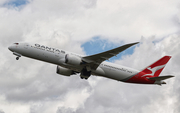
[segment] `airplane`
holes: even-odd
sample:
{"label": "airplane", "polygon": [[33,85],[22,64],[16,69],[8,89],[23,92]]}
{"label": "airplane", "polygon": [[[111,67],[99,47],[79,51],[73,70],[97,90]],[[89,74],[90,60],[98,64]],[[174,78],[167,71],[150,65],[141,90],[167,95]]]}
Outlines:
{"label": "airplane", "polygon": [[108,59],[116,55],[130,47],[139,43],[140,42],[135,42],[137,43],[132,43],[121,46],[104,52],[88,56],[79,55],[75,53],[70,52],[55,48],[50,47],[35,43],[36,44],[28,43],[15,43],[7,48],[14,53],[13,54],[17,56],[16,59],[17,61],[22,56],[28,57],[34,59],[50,63],[57,65],[56,72],[58,74],[66,76],[70,76],[75,74],[80,73],[80,78],[83,79],[87,79],[92,75],[104,77],[128,83],[145,84],[156,84],[158,85],[165,84],[167,83],[162,80],[164,80],[175,76],[170,75],[164,76],[159,76],[168,61],[170,60],[171,56],[165,56],[161,58],[154,63],[140,71],[127,67],[115,64],[116,63],[107,62]]}

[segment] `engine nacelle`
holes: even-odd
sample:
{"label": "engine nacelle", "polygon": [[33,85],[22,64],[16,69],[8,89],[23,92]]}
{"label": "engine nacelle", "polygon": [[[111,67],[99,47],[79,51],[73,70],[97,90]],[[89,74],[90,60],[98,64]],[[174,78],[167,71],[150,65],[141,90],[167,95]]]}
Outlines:
{"label": "engine nacelle", "polygon": [[59,74],[66,76],[70,76],[71,75],[75,73],[71,70],[60,66],[57,66],[56,73]]}
{"label": "engine nacelle", "polygon": [[81,65],[79,64],[83,61],[82,60],[80,57],[73,55],[67,54],[65,57],[65,63],[73,65]]}

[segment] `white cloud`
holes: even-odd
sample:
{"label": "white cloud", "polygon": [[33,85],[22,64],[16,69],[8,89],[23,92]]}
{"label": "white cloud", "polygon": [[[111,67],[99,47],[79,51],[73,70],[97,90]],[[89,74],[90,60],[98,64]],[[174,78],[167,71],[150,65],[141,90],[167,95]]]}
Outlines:
{"label": "white cloud", "polygon": [[[25,38],[28,36],[32,39],[48,39],[53,36],[47,35],[53,32],[65,32],[68,37],[69,35],[71,39],[75,41],[82,42],[86,41],[94,36],[102,36],[108,38],[128,41],[138,41],[141,36],[150,37],[148,36],[156,35],[157,39],[167,35],[178,31],[178,27],[174,24],[173,18],[177,15],[178,9],[176,5],[178,1],[165,2],[160,0],[155,2],[149,1],[134,1],[136,2],[128,1],[121,1],[117,0],[109,1],[92,1],[88,0],[84,1],[79,0],[77,1],[64,1],[54,0],[50,2],[45,2],[42,0],[33,0],[23,8],[17,11],[18,8],[11,9],[1,8],[2,13],[1,20],[2,24],[1,29],[5,36],[3,37],[9,37],[9,40],[12,37],[22,38],[24,36],[25,40],[29,40]],[[8,32],[10,35],[6,36]],[[10,27],[6,25],[12,25]],[[24,40],[20,39],[18,40]]]}
{"label": "white cloud", "polygon": [[[178,101],[180,98],[179,94],[180,90],[178,84],[180,80],[178,76],[179,72],[180,55],[179,50],[180,41],[179,30],[179,17],[178,0],[168,1],[163,1],[159,0],[153,1],[136,0],[138,1],[122,0],[78,0],[74,1],[66,0],[50,0],[52,1],[37,0],[29,1],[29,3],[21,7],[2,6],[6,1],[1,0],[0,3],[0,28],[1,34],[0,51],[1,49],[0,57],[1,61],[0,66],[0,112],[17,113],[36,113],[41,112],[45,113],[54,112],[84,112],[88,113],[95,112],[122,112],[127,113],[138,112],[171,112],[178,113],[180,110],[180,105]],[[19,61],[15,61],[15,56],[13,56],[7,48],[11,43],[18,42],[34,42],[75,52],[81,54],[85,53],[81,47],[83,43],[95,36],[99,36],[103,39],[107,39],[115,43],[124,41],[125,43],[137,41],[141,41],[141,44],[136,47],[134,53],[129,56],[124,56],[122,60],[116,61],[119,64],[138,69],[143,68],[165,55],[172,55],[172,58],[162,73],[162,75],[169,74],[175,75],[177,77],[167,80],[168,84],[161,87],[157,86],[152,86],[123,83],[103,78],[97,78],[92,76],[88,81],[82,80],[78,76],[64,77],[55,73],[56,66],[22,57]]]}

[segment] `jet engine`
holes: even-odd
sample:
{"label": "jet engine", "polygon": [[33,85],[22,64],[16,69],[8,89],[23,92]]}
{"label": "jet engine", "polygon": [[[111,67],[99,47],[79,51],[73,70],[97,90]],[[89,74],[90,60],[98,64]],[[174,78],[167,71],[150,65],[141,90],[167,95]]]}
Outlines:
{"label": "jet engine", "polygon": [[76,56],[71,54],[67,54],[65,57],[65,63],[73,65],[80,65],[80,63],[82,63],[81,57]]}
{"label": "jet engine", "polygon": [[74,71],[71,70],[60,66],[57,66],[56,73],[59,74],[66,76],[72,76],[70,75],[75,74]]}

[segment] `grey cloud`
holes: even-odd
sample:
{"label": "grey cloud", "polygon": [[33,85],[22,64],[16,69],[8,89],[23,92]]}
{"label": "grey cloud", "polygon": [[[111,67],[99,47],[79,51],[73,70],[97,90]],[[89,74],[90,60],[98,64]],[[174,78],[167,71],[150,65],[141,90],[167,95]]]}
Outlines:
{"label": "grey cloud", "polygon": [[[31,78],[26,78],[22,79],[16,78],[14,79],[18,82],[14,82],[13,86],[9,86],[8,88],[8,92],[6,89],[6,99],[9,101],[17,101],[28,102],[34,100],[32,101],[37,101],[47,99],[57,99],[62,97],[62,98],[69,92],[67,91],[82,90],[87,87],[90,91],[91,89],[90,85],[86,81],[82,81],[78,76],[76,77],[65,77],[61,75],[57,75],[55,72],[55,66],[51,67],[47,66],[41,66],[43,67],[38,70],[43,70],[37,73],[38,74],[32,75],[35,77]],[[75,82],[70,82],[69,79],[70,79]],[[47,70],[46,73],[41,72],[44,71]],[[30,75],[23,75],[26,76],[32,76]],[[52,79],[53,78],[55,79]]]}
{"label": "grey cloud", "polygon": [[59,107],[56,113],[76,113],[72,110],[74,109],[69,108]]}
{"label": "grey cloud", "polygon": [[0,110],[0,113],[6,113],[2,110]]}
{"label": "grey cloud", "polygon": [[[179,75],[179,47],[180,38],[178,34],[170,35],[180,30],[179,28],[172,23],[171,19],[176,13],[176,5],[179,1],[164,2],[163,4],[159,5],[155,2],[143,2],[141,6],[142,1],[128,3],[129,1],[123,1],[115,0],[111,1],[107,0],[99,1],[93,0],[65,1],[53,0],[50,2],[46,2],[43,0],[33,0],[19,10],[15,8],[0,7],[0,28],[1,34],[0,51],[0,108],[3,112],[7,112],[11,113],[20,109],[23,112],[36,113],[63,112],[72,113],[111,112],[124,113],[163,112],[167,113],[172,112],[176,113],[180,112],[180,105],[178,101],[180,98]],[[80,45],[96,35],[114,42],[121,40],[126,43],[140,40],[141,42],[135,49],[132,55],[125,56],[121,59],[115,62],[115,63],[138,69],[140,70],[160,58],[165,55],[172,55],[172,58],[161,75],[170,74],[175,75],[175,78],[167,79],[167,85],[162,86],[130,84],[119,82],[104,78],[91,76],[89,80],[80,80],[79,75],[68,77],[62,76],[55,73],[56,66],[23,57],[19,61],[15,61],[15,56],[6,48],[11,44],[15,42],[34,42],[75,52],[81,54],[85,54]],[[140,39],[141,35],[145,36]],[[4,4],[1,0],[0,4]]]}

